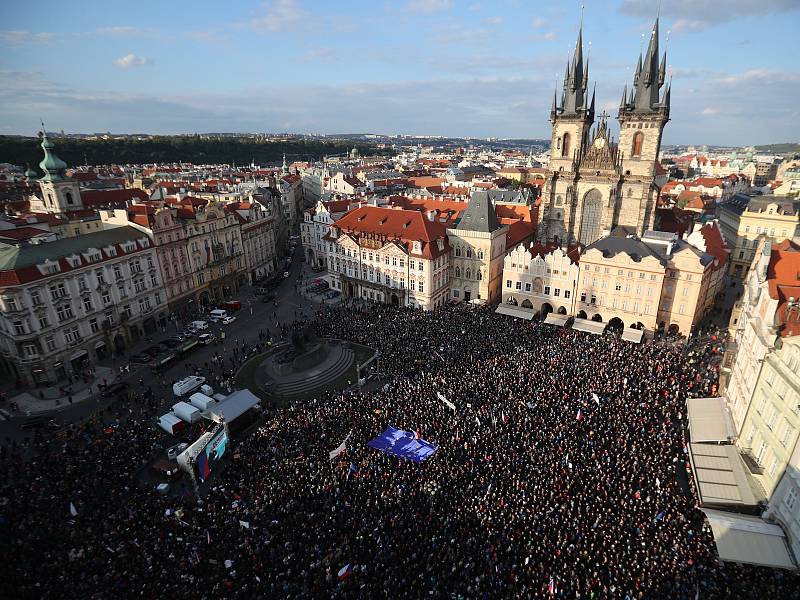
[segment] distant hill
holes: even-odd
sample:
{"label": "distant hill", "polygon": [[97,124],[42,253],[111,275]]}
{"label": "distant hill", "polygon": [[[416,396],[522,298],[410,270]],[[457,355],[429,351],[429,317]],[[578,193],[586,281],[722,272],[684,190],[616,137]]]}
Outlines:
{"label": "distant hill", "polygon": [[[133,164],[187,162],[198,164],[226,164],[249,165],[252,161],[261,166],[280,164],[285,152],[288,162],[320,159],[324,156],[343,155],[355,145],[362,156],[366,156],[390,152],[386,150],[380,150],[373,144],[359,142],[303,140],[257,141],[251,138],[212,138],[188,136],[161,136],[139,141],[135,138],[100,140],[53,137],[57,155],[70,166],[112,164]],[[8,136],[0,136],[0,163],[37,166],[44,156],[38,139]]]}
{"label": "distant hill", "polygon": [[777,144],[772,144],[755,146],[755,150],[758,152],[779,154],[796,153],[800,153],[800,143],[779,143]]}

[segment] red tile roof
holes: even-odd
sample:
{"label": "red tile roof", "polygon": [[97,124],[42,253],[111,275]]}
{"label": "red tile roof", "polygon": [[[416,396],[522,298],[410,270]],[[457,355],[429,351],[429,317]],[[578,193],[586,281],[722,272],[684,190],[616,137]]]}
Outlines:
{"label": "red tile roof", "polygon": [[[375,235],[384,240],[388,241],[396,239],[402,242],[407,252],[412,253],[410,243],[416,241],[423,242],[422,256],[431,259],[449,251],[449,246],[446,241],[446,226],[436,221],[429,221],[421,211],[366,206],[362,206],[354,210],[335,222],[334,226],[346,233]],[[445,239],[444,250],[440,251],[436,242],[440,238]]]}
{"label": "red tile roof", "polygon": [[786,337],[800,334],[800,305],[794,307],[789,305],[789,298],[793,298],[795,303],[800,301],[800,246],[789,240],[785,240],[781,243],[772,245],[769,267],[767,272],[770,296],[779,302],[777,313],[778,320],[781,325],[781,336]]}
{"label": "red tile roof", "polygon": [[84,206],[88,208],[97,208],[116,205],[123,205],[134,200],[141,202],[147,201],[149,197],[146,192],[140,189],[112,189],[108,190],[83,190],[80,195]]}

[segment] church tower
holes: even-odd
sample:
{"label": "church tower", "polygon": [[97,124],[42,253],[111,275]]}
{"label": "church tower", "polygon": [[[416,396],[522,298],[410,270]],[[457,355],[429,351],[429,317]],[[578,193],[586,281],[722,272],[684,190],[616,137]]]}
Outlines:
{"label": "church tower", "polygon": [[545,185],[542,205],[543,213],[538,237],[542,240],[553,240],[568,241],[567,223],[570,219],[575,206],[573,185],[577,168],[577,161],[588,139],[590,129],[594,120],[595,98],[593,93],[590,101],[588,94],[588,64],[583,65],[582,26],[580,27],[572,61],[567,63],[560,102],[555,91],[549,119],[552,125],[551,152],[548,175]]}
{"label": "church tower", "polygon": [[659,23],[656,17],[645,58],[639,57],[630,94],[625,86],[617,116],[620,126],[619,146],[623,178],[622,197],[618,224],[635,227],[639,236],[653,225],[655,206],[659,191],[654,182],[663,129],[669,120],[670,106],[670,87],[668,83],[662,95],[661,90],[665,83],[666,53],[659,59]]}
{"label": "church tower", "polygon": [[79,183],[71,178],[67,177],[65,173],[67,166],[54,152],[54,145],[49,139],[43,127],[41,146],[44,151],[44,158],[39,165],[45,175],[38,180],[41,189],[43,206],[38,207],[31,204],[32,209],[40,208],[47,212],[61,214],[83,208],[80,192]]}

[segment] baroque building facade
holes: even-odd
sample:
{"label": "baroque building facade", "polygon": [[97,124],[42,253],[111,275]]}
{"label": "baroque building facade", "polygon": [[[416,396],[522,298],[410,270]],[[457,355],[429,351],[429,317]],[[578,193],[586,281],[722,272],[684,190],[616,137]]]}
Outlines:
{"label": "baroque building facade", "polygon": [[658,61],[658,18],[654,25],[646,55],[639,58],[630,95],[626,86],[621,99],[617,119],[620,125],[620,140],[616,143],[609,132],[606,115],[602,115],[598,126],[592,131],[595,115],[595,95],[588,96],[588,63],[584,65],[581,30],[572,60],[567,65],[560,102],[555,92],[550,115],[552,127],[550,164],[544,186],[542,204],[542,220],[538,234],[541,241],[555,241],[566,245],[578,243],[585,247],[620,226],[639,236],[652,227],[658,191],[656,180],[656,167],[663,129],[669,119],[670,105],[670,85],[661,93],[665,82],[666,54]]}

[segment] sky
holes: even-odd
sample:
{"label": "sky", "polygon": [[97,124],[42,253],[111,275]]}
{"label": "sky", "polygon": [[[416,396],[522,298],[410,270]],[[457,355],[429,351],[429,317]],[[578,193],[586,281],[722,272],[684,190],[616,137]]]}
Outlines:
{"label": "sky", "polygon": [[[639,52],[647,43],[659,6],[659,0],[586,0],[584,10],[578,0],[386,0],[152,1],[41,0],[35,3],[5,0],[0,33],[0,134],[35,134],[42,118],[48,130],[72,132],[153,133],[235,132],[368,133],[550,139],[549,111],[555,86],[561,84],[568,54],[573,51],[583,11],[584,57],[589,54],[591,81],[597,83],[597,107],[615,116],[625,82],[630,85]],[[800,72],[797,66],[796,28],[800,23],[800,0],[667,0],[660,9],[661,48],[666,48],[673,81],[671,121],[663,133],[666,144],[748,145],[800,140]]]}

